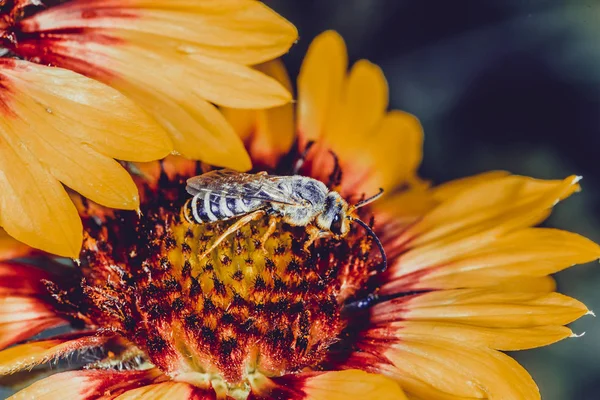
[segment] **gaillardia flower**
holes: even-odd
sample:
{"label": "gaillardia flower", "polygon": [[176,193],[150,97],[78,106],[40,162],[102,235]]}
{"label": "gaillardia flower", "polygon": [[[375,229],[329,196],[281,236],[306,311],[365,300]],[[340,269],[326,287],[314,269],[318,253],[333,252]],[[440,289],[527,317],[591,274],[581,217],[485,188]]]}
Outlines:
{"label": "gaillardia flower", "polygon": [[0,46],[3,56],[0,60],[0,171],[0,186],[3,196],[0,206],[0,224],[12,236],[34,247],[63,256],[78,257],[82,240],[80,219],[62,184],[107,207],[134,210],[139,208],[138,192],[131,178],[115,159],[138,162],[156,160],[172,153],[217,165],[244,170],[250,169],[251,163],[242,142],[215,105],[254,109],[279,106],[292,100],[290,93],[274,79],[249,67],[279,56],[287,51],[297,36],[295,27],[257,0],[43,0],[0,0]]}
{"label": "gaillardia flower", "polygon": [[[269,237],[269,218],[259,218],[235,231],[204,257],[203,253],[234,221],[199,224],[187,221],[185,180],[213,167],[171,156],[160,162],[127,164],[141,192],[141,213],[109,210],[81,197],[75,199],[86,229],[79,266],[44,269],[9,260],[0,264],[0,346],[0,374],[8,374],[91,349],[83,368],[55,373],[19,391],[12,399],[148,399],[169,398],[192,399],[539,399],[538,388],[525,369],[503,352],[544,346],[573,335],[565,325],[589,312],[581,302],[555,292],[551,274],[570,266],[599,258],[599,246],[576,234],[553,229],[532,227],[546,218],[555,204],[579,189],[577,176],[549,182],[495,171],[432,188],[414,175],[421,158],[422,131],[415,117],[396,111],[387,112],[386,82],[378,67],[361,60],[347,73],[345,46],[339,35],[328,31],[314,40],[300,73],[296,148],[289,137],[279,137],[273,127],[292,126],[290,108],[248,112],[229,109],[225,113],[240,132],[258,170],[280,175],[289,174],[301,153],[307,153],[299,173],[322,179],[353,205],[382,185],[388,195],[356,212],[379,236],[388,258],[388,269],[383,271],[380,252],[372,236],[355,223],[344,238],[323,237],[304,249],[308,237],[305,227],[287,225],[275,217],[276,227]],[[71,323],[77,330],[68,334],[9,346],[50,328]],[[278,62],[261,66],[285,82],[285,73]],[[24,249],[6,245],[3,250],[22,257]],[[330,174],[337,156],[342,173]],[[306,142],[314,140],[316,144],[306,151]]]}

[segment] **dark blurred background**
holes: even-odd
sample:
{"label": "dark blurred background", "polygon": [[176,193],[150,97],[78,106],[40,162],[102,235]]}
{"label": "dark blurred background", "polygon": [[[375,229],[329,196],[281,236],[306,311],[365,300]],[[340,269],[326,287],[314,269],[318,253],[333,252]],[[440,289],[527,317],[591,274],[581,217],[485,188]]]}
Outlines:
{"label": "dark blurred background", "polygon": [[[265,0],[268,4],[294,23],[300,31],[300,41],[285,58],[291,75],[296,76],[303,56],[312,38],[324,30],[335,29],[346,39],[351,61],[366,58],[382,67],[390,85],[391,107],[411,112],[421,119],[425,133],[425,156],[420,175],[437,183],[493,169],[501,169],[538,178],[563,178],[571,174],[583,175],[583,191],[558,206],[547,225],[578,232],[600,242],[600,167],[598,160],[600,141],[600,0],[304,0]],[[514,354],[538,382],[544,400],[600,399],[600,323],[590,315],[571,325],[574,331],[585,336],[565,340],[553,346]],[[595,263],[570,269],[557,275],[559,290],[583,301],[592,310],[600,311],[600,266]]]}

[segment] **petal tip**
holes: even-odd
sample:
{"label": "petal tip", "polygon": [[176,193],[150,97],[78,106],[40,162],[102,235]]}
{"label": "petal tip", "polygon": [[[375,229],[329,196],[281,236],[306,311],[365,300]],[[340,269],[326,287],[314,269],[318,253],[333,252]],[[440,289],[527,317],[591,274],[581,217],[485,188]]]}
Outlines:
{"label": "petal tip", "polygon": [[587,312],[583,315],[591,315],[592,317],[596,317],[596,316],[595,312],[591,310],[587,310]]}

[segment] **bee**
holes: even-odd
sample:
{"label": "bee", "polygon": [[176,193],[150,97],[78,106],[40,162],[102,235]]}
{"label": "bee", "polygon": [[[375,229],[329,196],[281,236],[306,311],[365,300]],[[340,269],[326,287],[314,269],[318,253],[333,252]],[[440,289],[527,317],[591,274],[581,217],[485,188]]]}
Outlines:
{"label": "bee", "polygon": [[194,197],[188,199],[182,211],[188,222],[201,224],[240,218],[219,236],[200,257],[204,257],[228,236],[250,222],[266,215],[271,216],[269,226],[261,241],[264,245],[267,238],[274,232],[278,218],[289,225],[306,227],[309,238],[304,246],[305,251],[317,239],[327,237],[343,238],[350,230],[350,223],[355,222],[362,226],[374,240],[380,250],[382,258],[382,271],[387,267],[387,261],[383,246],[371,228],[356,216],[355,210],[372,202],[382,195],[383,189],[373,196],[350,206],[337,191],[330,190],[322,181],[299,175],[283,176],[269,175],[265,172],[254,174],[242,173],[226,169],[213,171],[187,179],[186,191]]}

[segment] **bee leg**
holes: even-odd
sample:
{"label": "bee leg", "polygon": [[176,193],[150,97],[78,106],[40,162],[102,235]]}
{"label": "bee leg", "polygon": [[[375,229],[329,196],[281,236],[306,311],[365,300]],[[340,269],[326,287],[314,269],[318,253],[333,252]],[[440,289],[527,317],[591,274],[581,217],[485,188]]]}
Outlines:
{"label": "bee leg", "polygon": [[292,172],[293,172],[293,175],[296,175],[305,163],[308,153],[312,147],[315,143],[315,142],[311,140],[312,141],[308,141],[306,145],[304,150],[294,165]]}
{"label": "bee leg", "polygon": [[277,222],[278,222],[278,218],[272,215],[269,219],[269,225],[267,230],[260,240],[261,244],[261,246],[264,250],[264,246],[269,237],[272,235],[276,228]]}
{"label": "bee leg", "polygon": [[342,176],[342,170],[339,164],[339,160],[337,156],[332,150],[329,151],[332,156],[334,160],[334,167],[328,179],[328,187],[333,188],[337,188],[341,184]]}
{"label": "bee leg", "polygon": [[330,232],[321,230],[317,227],[312,225],[308,225],[306,229],[309,236],[308,240],[305,242],[304,247],[304,251],[308,253],[308,248],[313,244],[315,240],[326,237],[330,236],[331,234]]}
{"label": "bee leg", "polygon": [[214,241],[209,248],[204,251],[199,257],[200,260],[205,257],[221,243],[225,239],[231,234],[242,228],[245,225],[252,221],[264,216],[266,212],[263,210],[258,210],[249,214],[248,214],[241,218],[233,224]]}

